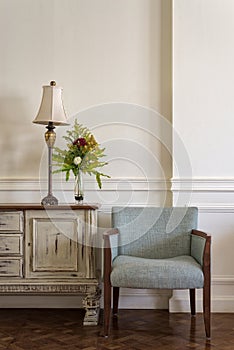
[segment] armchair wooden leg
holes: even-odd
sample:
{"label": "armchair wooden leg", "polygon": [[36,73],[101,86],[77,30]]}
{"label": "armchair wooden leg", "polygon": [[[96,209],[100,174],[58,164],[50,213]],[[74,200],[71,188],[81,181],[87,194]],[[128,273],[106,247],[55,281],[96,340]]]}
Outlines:
{"label": "armchair wooden leg", "polygon": [[119,287],[113,287],[113,316],[116,317],[117,317],[118,311],[119,294]]}
{"label": "armchair wooden leg", "polygon": [[110,320],[111,302],[111,285],[108,280],[105,284],[104,282],[104,336],[107,337],[109,336]]}
{"label": "armchair wooden leg", "polygon": [[203,312],[205,328],[206,336],[208,338],[212,337],[211,336],[211,310],[210,291],[210,286],[208,283],[204,285],[203,292]]}
{"label": "armchair wooden leg", "polygon": [[191,289],[189,290],[190,294],[190,303],[191,315],[194,316],[196,315],[196,291],[195,289]]}

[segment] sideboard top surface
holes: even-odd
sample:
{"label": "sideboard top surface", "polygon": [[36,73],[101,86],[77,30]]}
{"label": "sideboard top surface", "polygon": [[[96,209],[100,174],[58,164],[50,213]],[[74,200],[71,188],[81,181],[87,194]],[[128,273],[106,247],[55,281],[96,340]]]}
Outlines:
{"label": "sideboard top surface", "polygon": [[0,210],[70,210],[68,209],[77,210],[96,210],[100,207],[97,203],[91,204],[85,204],[87,203],[81,204],[74,204],[64,203],[57,205],[51,205],[45,206],[40,204],[34,203],[10,203],[8,204],[0,203]]}

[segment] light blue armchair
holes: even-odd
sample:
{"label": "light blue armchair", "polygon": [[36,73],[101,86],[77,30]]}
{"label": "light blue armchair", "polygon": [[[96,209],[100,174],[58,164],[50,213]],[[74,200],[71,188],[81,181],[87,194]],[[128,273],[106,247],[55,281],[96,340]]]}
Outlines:
{"label": "light blue armchair", "polygon": [[113,229],[104,233],[104,335],[108,337],[110,322],[111,300],[111,290],[113,286],[113,316],[117,316],[118,309],[119,287],[129,288],[158,289],[189,289],[190,295],[191,314],[196,315],[196,309],[195,290],[203,287],[203,308],[206,336],[210,339],[210,245],[211,237],[204,233],[196,230],[198,209],[192,207],[188,208],[184,207],[165,208],[149,207],[144,208],[134,207],[112,207],[112,219]]}

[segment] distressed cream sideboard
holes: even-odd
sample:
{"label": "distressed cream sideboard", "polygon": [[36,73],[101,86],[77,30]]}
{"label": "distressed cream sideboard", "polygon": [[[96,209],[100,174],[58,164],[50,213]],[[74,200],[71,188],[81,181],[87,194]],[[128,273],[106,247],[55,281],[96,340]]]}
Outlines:
{"label": "distressed cream sideboard", "polygon": [[84,325],[96,325],[98,320],[100,297],[99,278],[100,274],[97,267],[95,241],[97,233],[97,205],[71,205],[45,206],[34,204],[1,204],[0,209],[0,295],[25,295],[60,294],[83,295],[83,305],[86,311],[84,319]]}

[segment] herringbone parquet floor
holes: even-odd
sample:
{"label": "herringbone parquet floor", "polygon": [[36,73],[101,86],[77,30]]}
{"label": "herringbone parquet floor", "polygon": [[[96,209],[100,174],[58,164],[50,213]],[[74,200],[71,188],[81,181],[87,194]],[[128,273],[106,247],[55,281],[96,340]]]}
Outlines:
{"label": "herringbone parquet floor", "polygon": [[218,350],[234,350],[234,314],[212,314],[212,340],[206,340],[204,330],[202,315],[198,314],[196,318],[191,318],[189,314],[170,314],[164,310],[120,310],[118,322],[114,322],[111,327],[111,335],[107,340],[100,335],[102,329],[101,325],[97,326],[86,327],[82,326],[83,310],[45,309],[2,309],[0,313],[0,349],[9,350],[94,350],[98,349],[103,350],[152,350],[156,349],[165,350],[187,350],[191,349],[200,350],[205,350],[209,349]]}

